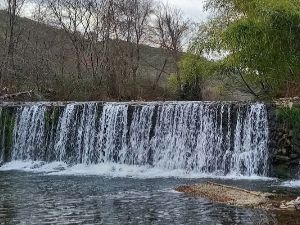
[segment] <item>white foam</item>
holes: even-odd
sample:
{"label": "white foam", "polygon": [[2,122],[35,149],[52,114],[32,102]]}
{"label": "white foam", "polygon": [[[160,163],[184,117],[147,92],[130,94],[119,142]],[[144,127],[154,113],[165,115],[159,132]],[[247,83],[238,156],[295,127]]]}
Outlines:
{"label": "white foam", "polygon": [[67,164],[60,162],[44,163],[46,162],[20,161],[13,161],[8,163],[7,163],[0,167],[0,171],[13,171],[13,170],[29,172],[40,173],[45,173],[49,175],[54,175],[91,176],[125,177],[145,179],[156,178],[183,178],[187,179],[208,178],[224,179],[245,180],[270,180],[271,178],[255,176],[250,177],[233,174],[225,176],[220,176],[209,174],[190,172],[190,173],[184,170],[169,170],[161,168],[146,166],[138,166],[122,164],[110,163],[106,163],[94,165],[79,164],[72,166],[68,166]]}
{"label": "white foam", "polygon": [[22,171],[26,172],[45,173],[49,173],[57,171],[65,170],[67,168],[67,164],[61,162],[57,162],[47,163],[40,161],[14,161],[7,163],[0,167],[0,171]]}
{"label": "white foam", "polygon": [[287,187],[291,187],[295,188],[300,187],[300,180],[294,180],[292,181],[288,181],[283,183],[282,186]]}

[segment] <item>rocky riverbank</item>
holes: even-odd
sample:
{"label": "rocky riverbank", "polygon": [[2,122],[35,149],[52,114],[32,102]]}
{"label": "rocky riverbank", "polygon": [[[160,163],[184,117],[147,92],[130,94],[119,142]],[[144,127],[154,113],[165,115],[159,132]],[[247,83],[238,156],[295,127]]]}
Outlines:
{"label": "rocky riverbank", "polygon": [[176,191],[188,194],[189,195],[197,197],[205,198],[215,203],[220,203],[229,205],[233,206],[249,208],[259,208],[267,210],[275,211],[279,211],[292,210],[296,211],[300,210],[300,198],[293,200],[293,196],[286,196],[278,195],[271,193],[252,191],[231,186],[228,186],[210,182],[206,183],[186,186],[181,186],[175,189]]}
{"label": "rocky riverbank", "polygon": [[266,206],[269,202],[268,196],[272,196],[270,194],[250,191],[234,187],[208,182],[208,183],[199,184],[188,186],[182,186],[177,188],[176,191],[181,192],[197,197],[201,197],[206,198],[213,202],[226,204],[235,206],[244,207],[249,207],[253,208]]}

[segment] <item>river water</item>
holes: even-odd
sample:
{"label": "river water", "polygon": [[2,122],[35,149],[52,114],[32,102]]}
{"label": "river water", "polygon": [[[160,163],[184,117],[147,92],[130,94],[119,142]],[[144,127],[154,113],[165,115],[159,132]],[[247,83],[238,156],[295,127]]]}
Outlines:
{"label": "river water", "polygon": [[[270,176],[268,109],[266,105],[261,103],[200,102],[106,103],[90,102],[63,104],[42,103],[15,105],[2,105],[0,109],[0,224],[10,225],[19,224],[109,224],[113,225],[124,224],[202,224],[206,225],[231,224],[280,224],[300,224],[300,216],[294,213],[279,214],[258,209],[245,209],[210,203],[207,199],[191,197],[173,190],[181,185],[205,182],[209,177],[214,181],[254,190],[289,192],[299,196],[300,190],[297,182],[286,182],[263,177]],[[220,181],[215,177],[224,177]]]}
{"label": "river water", "polygon": [[[73,224],[109,224],[113,225],[124,224],[220,224],[287,224],[289,220],[291,224],[300,224],[300,219],[292,215],[280,215],[258,209],[245,209],[210,203],[208,200],[188,196],[174,191],[175,187],[185,184],[191,184],[204,182],[208,179],[148,178],[149,179],[119,177],[97,176],[50,175],[16,171],[1,171],[0,176],[0,224]],[[296,193],[300,190],[278,186],[280,181],[272,180],[216,180],[219,182],[249,188],[253,190],[278,191],[288,190]]]}

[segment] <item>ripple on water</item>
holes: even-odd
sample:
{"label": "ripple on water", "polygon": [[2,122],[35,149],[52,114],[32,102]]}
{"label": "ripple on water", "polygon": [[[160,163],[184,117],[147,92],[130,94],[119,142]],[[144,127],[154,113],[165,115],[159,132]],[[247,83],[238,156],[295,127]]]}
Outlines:
{"label": "ripple on water", "polygon": [[[212,203],[202,198],[194,198],[172,191],[174,187],[188,183],[202,182],[202,178],[198,180],[176,179],[172,178],[146,179],[111,178],[96,176],[82,176],[78,177],[70,176],[37,176],[36,174],[16,172],[0,172],[0,224],[89,224],[106,224],[110,225],[127,224],[216,224],[240,224],[244,225],[259,224],[270,224],[275,220],[272,215],[262,210],[234,208]],[[267,185],[269,181],[224,181],[243,186]]]}

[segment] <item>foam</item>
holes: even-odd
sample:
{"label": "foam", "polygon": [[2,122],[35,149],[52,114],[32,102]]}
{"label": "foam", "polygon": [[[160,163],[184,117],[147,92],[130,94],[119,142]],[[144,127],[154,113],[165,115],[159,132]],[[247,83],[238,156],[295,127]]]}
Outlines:
{"label": "foam", "polygon": [[300,187],[300,180],[293,180],[291,181],[287,181],[282,184],[282,186],[286,187],[290,187],[295,188]]}
{"label": "foam", "polygon": [[60,162],[44,163],[46,162],[40,161],[13,161],[9,162],[0,167],[0,171],[22,171],[26,172],[43,173],[49,173],[57,171],[65,170],[68,167],[67,164]]}
{"label": "foam", "polygon": [[133,178],[145,179],[156,178],[181,178],[186,179],[209,178],[221,179],[244,180],[270,180],[271,178],[256,176],[243,176],[236,174],[231,174],[226,176],[222,176],[211,174],[188,172],[184,170],[169,170],[161,168],[156,167],[144,166],[139,166],[122,164],[110,163],[106,163],[94,165],[78,164],[71,166],[61,162],[57,162],[47,163],[39,161],[14,161],[7,163],[0,167],[0,171],[22,171],[26,172],[39,173],[56,176],[105,176],[110,177]]}

